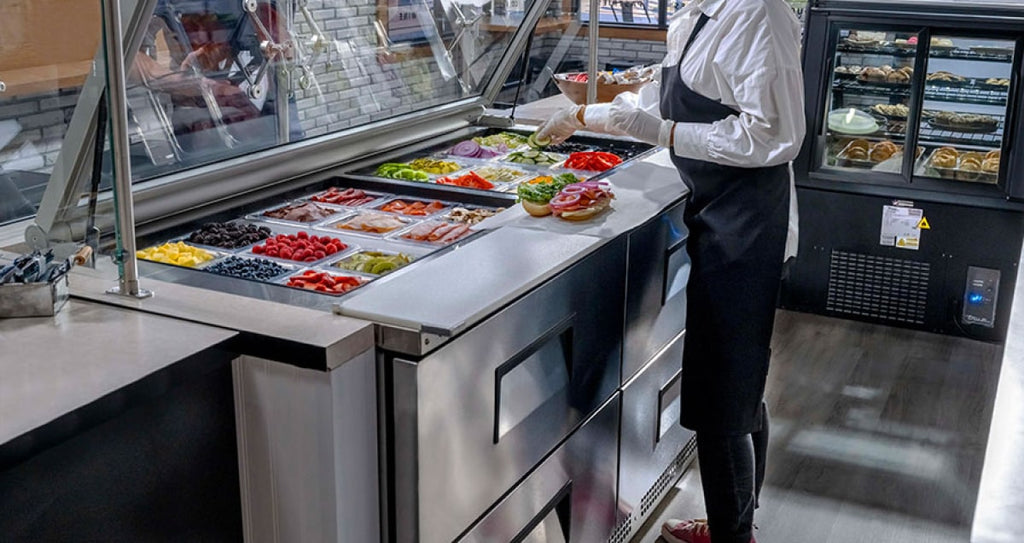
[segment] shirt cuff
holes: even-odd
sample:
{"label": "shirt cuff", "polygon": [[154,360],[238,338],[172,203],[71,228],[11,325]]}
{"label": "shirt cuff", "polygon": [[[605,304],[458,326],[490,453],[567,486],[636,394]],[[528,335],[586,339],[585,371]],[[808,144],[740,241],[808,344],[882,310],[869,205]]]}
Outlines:
{"label": "shirt cuff", "polygon": [[713,125],[704,123],[689,123],[677,122],[675,126],[673,151],[678,157],[707,161],[709,160],[709,140]]}

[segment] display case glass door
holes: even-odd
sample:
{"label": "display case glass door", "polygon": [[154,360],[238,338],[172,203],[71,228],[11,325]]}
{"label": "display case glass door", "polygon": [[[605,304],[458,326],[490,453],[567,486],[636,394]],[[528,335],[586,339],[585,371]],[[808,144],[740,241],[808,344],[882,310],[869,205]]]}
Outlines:
{"label": "display case glass door", "polygon": [[930,38],[924,99],[918,138],[919,143],[925,150],[925,157],[915,170],[915,176],[966,182],[993,184],[999,183],[1006,129],[1015,42],[1008,39],[979,39],[934,32]]}
{"label": "display case glass door", "polygon": [[830,84],[820,140],[818,164],[823,168],[850,171],[869,171],[901,175],[906,179],[910,166],[904,155],[908,122],[915,107],[915,73],[920,29],[881,28],[852,25],[835,26],[836,47],[828,80]]}

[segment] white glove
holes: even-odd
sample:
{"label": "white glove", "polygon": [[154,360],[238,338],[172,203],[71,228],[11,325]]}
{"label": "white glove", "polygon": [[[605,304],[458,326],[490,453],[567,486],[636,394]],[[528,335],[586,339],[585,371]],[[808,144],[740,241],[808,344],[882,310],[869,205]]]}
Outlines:
{"label": "white glove", "polygon": [[627,100],[621,100],[617,97],[612,103],[608,115],[609,123],[614,129],[641,141],[668,148],[671,140],[671,136],[675,123],[669,120],[664,120],[636,106],[635,102]]}
{"label": "white glove", "polygon": [[578,130],[582,129],[583,125],[577,117],[579,110],[582,106],[573,106],[573,107],[561,109],[553,116],[541,126],[537,133],[536,139],[540,142],[550,142],[550,144],[558,144],[563,142],[571,136]]}

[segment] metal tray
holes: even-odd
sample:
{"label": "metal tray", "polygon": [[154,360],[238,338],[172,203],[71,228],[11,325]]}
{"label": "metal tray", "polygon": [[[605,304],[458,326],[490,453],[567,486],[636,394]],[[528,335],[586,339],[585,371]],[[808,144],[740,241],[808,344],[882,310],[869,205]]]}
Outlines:
{"label": "metal tray", "polygon": [[434,219],[427,220],[390,234],[387,239],[400,242],[421,245],[426,245],[436,247],[443,247],[464,241],[475,233],[471,226],[469,231],[464,235],[457,239],[449,242],[434,241],[416,240],[405,237],[415,228],[421,225],[429,223],[445,223],[466,226],[470,226],[462,223],[450,223],[446,221]]}
{"label": "metal tray", "polygon": [[[306,267],[281,276],[273,282],[284,287],[313,293],[321,295],[335,297],[335,298],[345,296],[362,288],[372,281],[373,277],[358,273],[350,272],[346,270],[335,270],[325,269],[318,267]],[[360,281],[360,285],[345,292],[341,293],[324,292],[288,285],[288,281],[292,278],[309,271],[312,271],[320,273],[327,273],[333,276],[342,277],[340,276],[353,277]]]}
{"label": "metal tray", "polygon": [[[367,207],[371,207],[377,204],[383,199],[387,199],[392,197],[395,195],[388,193],[363,190],[366,195],[375,198],[367,203],[354,206],[343,204],[324,202],[320,202],[313,200],[314,197],[324,193],[331,189],[326,189],[324,190],[320,190],[302,199],[319,204],[324,204],[330,206],[338,206],[355,209],[359,209]],[[339,187],[332,187],[344,190],[354,187]],[[363,189],[355,189],[359,190]]]}
{"label": "metal tray", "polygon": [[[325,222],[318,226],[316,230],[324,232],[335,232],[357,236],[362,236],[380,239],[398,231],[402,231],[410,225],[418,223],[419,219],[378,211],[365,209],[359,212],[351,214],[337,219]],[[374,213],[397,219],[405,223],[405,226],[396,228],[387,232],[378,233],[359,230],[351,230],[339,227],[342,224],[356,218],[366,213]]]}
{"label": "metal tray", "polygon": [[[361,274],[375,278],[387,275],[403,269],[417,261],[420,257],[409,254],[409,251],[389,250],[365,248],[349,253],[341,258],[333,259],[323,266],[327,270],[333,273],[346,274],[344,273]],[[349,270],[341,267],[338,265],[358,255],[371,252],[386,255],[395,255],[404,254],[410,258],[410,262],[392,270],[379,274],[365,271]]]}
{"label": "metal tray", "polygon": [[[398,216],[402,218],[419,219],[424,219],[434,217],[441,214],[447,213],[456,204],[442,200],[399,196],[395,196],[382,201],[378,201],[373,207],[368,206],[365,209]],[[436,201],[444,205],[441,209],[426,215],[411,215],[393,211],[386,211],[381,208],[395,201],[400,201],[408,203],[422,202],[428,204]]]}
{"label": "metal tray", "polygon": [[[235,279],[250,281],[258,283],[274,283],[282,277],[294,273],[303,268],[302,263],[297,263],[255,255],[237,254],[232,254],[211,262],[201,268],[193,268],[213,275]],[[285,271],[275,276],[264,279],[260,279],[244,277],[212,271],[208,269],[215,264],[224,262],[231,258],[236,258],[246,260],[254,260],[261,259],[269,261],[282,267]]]}
{"label": "metal tray", "polygon": [[[238,247],[230,248],[192,242],[188,238],[195,232],[199,230],[198,226],[190,232],[181,236],[168,240],[168,243],[182,242],[192,246],[213,252],[232,253],[238,253],[243,252],[252,247],[255,243],[248,244]],[[261,221],[254,221],[241,219],[226,221],[209,221],[199,225],[201,227],[211,223],[217,222],[222,224],[231,223],[238,223],[253,224],[271,229],[271,236],[276,234],[274,228],[275,224],[268,224]]]}
{"label": "metal tray", "polygon": [[307,222],[293,221],[267,216],[264,213],[290,206],[314,203],[304,200],[294,200],[284,203],[280,203],[270,207],[249,214],[244,217],[247,220],[273,223],[289,225],[304,228],[309,228],[328,221],[337,220],[341,214],[351,214],[352,210],[351,208],[316,202],[315,205],[328,209],[334,210],[336,213],[322,219]]}
{"label": "metal tray", "polygon": [[66,273],[51,282],[38,282],[22,284],[6,284],[0,285],[0,318],[33,317],[44,317],[57,315],[70,298],[68,277]]}

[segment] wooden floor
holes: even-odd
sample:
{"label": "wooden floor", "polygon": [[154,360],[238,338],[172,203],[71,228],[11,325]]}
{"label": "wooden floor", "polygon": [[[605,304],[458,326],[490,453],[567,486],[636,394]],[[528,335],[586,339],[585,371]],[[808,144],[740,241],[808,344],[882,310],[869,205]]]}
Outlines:
{"label": "wooden floor", "polygon": [[[767,480],[755,521],[759,543],[968,542],[1002,352],[999,346],[970,340],[785,311],[778,312],[767,398],[773,420]],[[694,464],[634,542],[657,541],[662,519],[705,517],[698,470]]]}

